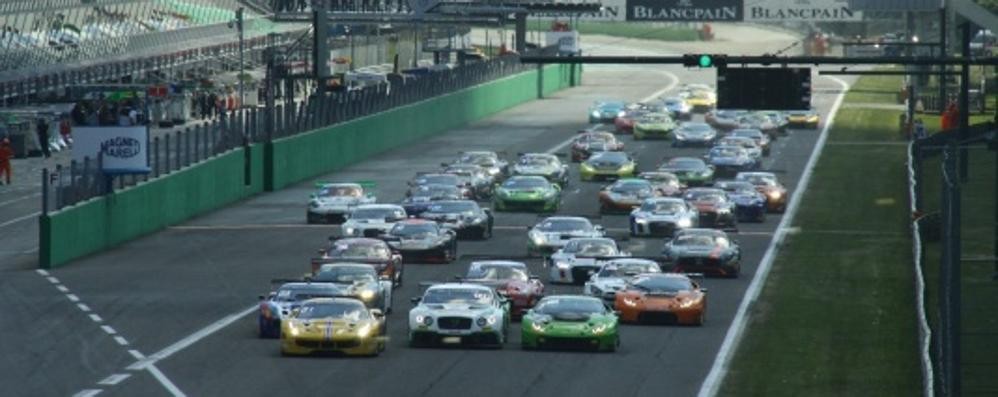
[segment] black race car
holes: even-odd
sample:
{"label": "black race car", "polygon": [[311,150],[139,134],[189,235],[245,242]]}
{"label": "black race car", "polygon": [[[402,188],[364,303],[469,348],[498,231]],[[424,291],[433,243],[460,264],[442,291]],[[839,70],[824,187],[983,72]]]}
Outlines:
{"label": "black race car", "polygon": [[430,262],[449,263],[457,258],[457,237],[454,231],[444,228],[432,221],[421,219],[409,219],[398,223],[386,234],[381,237],[395,250],[400,253],[404,262]]}
{"label": "black race car", "polygon": [[469,200],[445,200],[431,203],[427,210],[420,215],[421,218],[438,222],[443,227],[454,231],[459,238],[487,239],[491,237],[494,220],[491,210],[481,208],[477,202]]}
{"label": "black race car", "polygon": [[665,243],[662,254],[665,263],[672,266],[671,271],[678,272],[702,273],[706,275],[733,277],[737,277],[740,271],[740,264],[741,254],[739,245],[732,241],[725,232],[713,229],[706,229],[693,228],[678,231],[674,237]]}
{"label": "black race car", "polygon": [[410,191],[410,195],[402,200],[401,204],[409,216],[418,216],[426,210],[434,202],[444,200],[457,200],[464,199],[461,190],[455,186],[447,185],[438,185],[433,184],[429,185],[424,185],[413,187]]}

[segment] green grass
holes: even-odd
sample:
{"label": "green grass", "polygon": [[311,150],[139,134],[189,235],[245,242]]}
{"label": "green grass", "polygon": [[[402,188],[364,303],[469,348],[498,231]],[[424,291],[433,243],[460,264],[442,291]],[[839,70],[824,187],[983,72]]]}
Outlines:
{"label": "green grass", "polygon": [[[700,41],[698,30],[666,23],[644,22],[595,22],[587,21],[578,23],[575,27],[581,35],[603,35],[619,37],[667,41]],[[532,31],[549,31],[551,26],[551,20],[534,20],[528,22],[528,29]]]}
{"label": "green grass", "polygon": [[[859,81],[846,95],[845,101],[849,103],[873,103],[896,104],[897,94],[902,87],[901,80],[898,76],[864,76]],[[899,68],[883,68],[883,70],[902,70]]]}
{"label": "green grass", "polygon": [[[746,333],[732,363],[720,395],[811,396],[873,395],[919,395],[922,376],[918,365],[912,260],[908,224],[905,145],[873,144],[900,140],[897,131],[897,112],[862,109],[841,109],[825,150],[815,169],[795,222],[800,231],[790,236],[773,265],[769,278],[753,311]],[[893,84],[887,78],[862,78],[848,100],[863,103],[878,99],[878,91]],[[837,142],[871,141],[870,146],[836,145]]]}

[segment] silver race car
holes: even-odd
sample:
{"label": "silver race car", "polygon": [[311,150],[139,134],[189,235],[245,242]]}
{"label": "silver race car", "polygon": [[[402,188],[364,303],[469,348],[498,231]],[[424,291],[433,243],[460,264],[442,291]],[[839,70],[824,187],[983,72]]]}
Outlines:
{"label": "silver race car", "polygon": [[696,209],[681,198],[665,197],[647,198],[640,206],[631,212],[630,217],[629,228],[631,236],[672,236],[676,231],[697,226],[699,214]]}
{"label": "silver race car", "polygon": [[602,226],[592,224],[589,219],[581,217],[559,216],[545,218],[528,230],[528,243],[527,252],[528,256],[549,254],[563,247],[570,239],[584,237],[595,238],[604,236],[604,230]]}
{"label": "silver race car", "polygon": [[372,183],[366,182],[362,183],[316,183],[316,192],[311,195],[307,211],[307,223],[311,224],[318,223],[342,223],[349,212],[357,205],[376,203],[376,197],[371,190],[376,186]]}
{"label": "silver race car", "polygon": [[377,237],[388,232],[396,223],[407,218],[407,214],[402,206],[391,204],[368,204],[356,207],[348,214],[348,220],[341,225],[342,235],[349,237]]}
{"label": "silver race car", "polygon": [[412,302],[417,305],[409,312],[408,331],[409,345],[415,347],[429,345],[483,345],[501,348],[506,341],[510,316],[510,302],[489,286],[469,283],[444,283],[430,286],[421,297],[413,297]]}
{"label": "silver race car", "polygon": [[600,298],[605,302],[612,306],[616,297],[616,292],[626,287],[626,281],[635,275],[653,273],[660,273],[661,269],[657,262],[648,259],[632,258],[626,258],[622,259],[617,259],[606,262],[599,270],[595,272],[585,284],[583,290],[584,294]]}
{"label": "silver race car", "polygon": [[554,283],[564,283],[581,284],[588,280],[591,273],[597,270],[608,260],[630,256],[628,252],[621,251],[614,240],[609,238],[573,238],[564,247],[554,253],[545,261],[545,265],[549,270],[549,280]]}

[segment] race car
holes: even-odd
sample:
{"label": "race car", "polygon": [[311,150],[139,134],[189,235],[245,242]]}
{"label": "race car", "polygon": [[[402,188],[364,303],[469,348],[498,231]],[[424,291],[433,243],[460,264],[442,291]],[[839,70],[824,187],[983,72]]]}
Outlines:
{"label": "race car", "polygon": [[757,112],[750,112],[738,118],[738,129],[756,129],[771,137],[771,139],[775,139],[780,131],[780,125],[765,113]]}
{"label": "race car", "polygon": [[475,261],[470,264],[466,275],[459,280],[466,283],[481,284],[492,288],[509,299],[510,305],[510,314],[512,319],[519,319],[544,296],[544,286],[536,276],[530,275],[526,263],[502,260],[490,260],[488,261]]}
{"label": "race car", "polygon": [[388,277],[379,275],[376,269],[373,265],[361,263],[329,263],[321,265],[317,272],[306,279],[311,283],[328,283],[336,285],[342,289],[342,295],[355,298],[364,303],[366,307],[379,309],[384,313],[390,313],[393,307],[393,283]]}
{"label": "race car", "polygon": [[711,146],[717,138],[717,133],[711,126],[705,123],[688,121],[680,124],[673,132],[672,147],[700,146]]}
{"label": "race car", "polygon": [[755,141],[756,145],[758,145],[762,151],[762,156],[770,156],[771,138],[758,129],[744,129],[738,128],[731,131],[726,137],[740,137],[749,138]]}
{"label": "race car", "polygon": [[612,307],[615,301],[616,292],[623,289],[626,285],[626,281],[634,276],[642,274],[660,273],[661,269],[658,263],[652,260],[639,258],[625,258],[608,261],[597,271],[593,274],[583,287],[583,294],[601,299]]}
{"label": "race car", "polygon": [[748,182],[742,181],[724,180],[726,181],[715,181],[714,187],[724,190],[735,205],[735,212],[738,222],[764,222],[767,210],[765,195],[757,191],[754,185]]}
{"label": "race car", "polygon": [[637,165],[635,160],[628,154],[624,152],[612,151],[607,152],[598,152],[594,154],[580,165],[580,180],[585,181],[602,180],[615,179],[634,176],[637,172]]}
{"label": "race car", "polygon": [[485,345],[501,349],[506,340],[510,318],[510,301],[488,286],[468,283],[444,283],[429,286],[421,297],[413,297],[412,302],[417,305],[409,312],[408,342],[414,348],[429,345]]}
{"label": "race car", "polygon": [[476,239],[485,240],[491,238],[493,229],[494,218],[490,209],[482,209],[477,202],[469,200],[449,200],[433,202],[428,209],[419,216],[422,218],[438,222],[443,228],[454,231],[458,239]]}
{"label": "race car", "polygon": [[572,162],[578,162],[583,161],[589,158],[594,152],[611,151],[618,151],[623,150],[624,146],[623,142],[619,141],[612,133],[607,132],[587,131],[577,135],[570,147]]}
{"label": "race car", "polygon": [[704,157],[707,163],[714,167],[715,176],[732,176],[740,172],[753,170],[759,168],[759,163],[749,155],[747,151],[738,146],[729,146],[719,145],[711,148]]}
{"label": "race car", "polygon": [[676,175],[669,172],[657,171],[649,171],[647,172],[641,172],[638,176],[638,178],[644,179],[650,182],[654,190],[657,191],[657,195],[670,197],[677,196],[681,196],[682,192],[685,187]]}
{"label": "race car", "polygon": [[656,196],[658,192],[654,190],[652,185],[648,180],[637,178],[626,178],[618,180],[612,184],[604,187],[598,192],[599,210],[600,214],[617,213],[628,213],[635,208],[639,206],[645,199]]}
{"label": "race car", "polygon": [[258,319],[258,334],[260,338],[280,338],[281,322],[290,317],[293,311],[301,306],[302,302],[312,298],[335,297],[345,294],[341,287],[328,283],[287,282],[265,296],[260,296]]}
{"label": "race car", "polygon": [[816,129],[820,122],[820,115],[815,109],[809,109],[811,110],[791,111],[787,112],[787,118],[788,126],[792,128],[797,128],[799,127],[811,129]]}
{"label": "race car", "polygon": [[407,263],[432,261],[442,263],[449,263],[457,259],[457,237],[455,231],[442,227],[433,221],[422,219],[409,219],[397,222],[389,232],[381,237],[396,251],[402,255],[403,261]]}
{"label": "race car", "polygon": [[699,215],[697,224],[701,227],[724,228],[733,229],[737,227],[737,219],[735,215],[735,205],[727,196],[723,190],[714,188],[691,188],[686,191],[684,195],[684,200],[697,209]]}
{"label": "race car", "polygon": [[707,301],[705,289],[685,275],[673,273],[654,273],[635,276],[628,280],[625,288],[616,293],[614,307],[618,311],[621,322],[636,323],[661,324],[704,325]]}
{"label": "race car", "polygon": [[315,275],[323,264],[334,263],[365,263],[374,266],[380,276],[388,277],[393,283],[396,288],[402,285],[404,272],[404,268],[401,255],[393,250],[385,241],[372,238],[344,238],[330,237],[329,246],[319,250],[320,257],[312,260],[311,274]]}
{"label": "race car", "polygon": [[667,266],[671,266],[671,272],[696,272],[714,276],[735,277],[739,276],[741,253],[740,248],[736,243],[732,242],[725,232],[713,229],[689,229],[678,233],[664,245],[662,255],[663,260]]}
{"label": "race car", "polygon": [[311,224],[318,223],[341,223],[345,220],[345,216],[354,206],[376,202],[376,198],[370,190],[374,187],[374,183],[316,183],[317,191],[311,195],[307,211],[307,223]]}
{"label": "race car", "polygon": [[717,146],[735,146],[740,147],[745,150],[749,157],[761,164],[763,155],[762,150],[758,145],[754,139],[746,137],[734,136],[729,135],[724,137],[717,141]]}
{"label": "race car", "polygon": [[469,188],[474,199],[480,200],[484,200],[491,197],[493,185],[497,180],[490,175],[483,169],[476,165],[468,164],[452,164],[443,169],[442,173],[452,174],[458,176],[460,183]]}
{"label": "race car", "polygon": [[749,112],[742,110],[721,109],[705,114],[705,122],[717,130],[724,131],[729,131],[737,128],[740,126],[739,119]]}
{"label": "race car", "polygon": [[697,226],[699,222],[699,215],[697,210],[681,198],[667,197],[645,199],[642,204],[631,212],[629,218],[629,229],[631,236],[672,236],[676,231]]}
{"label": "race car", "polygon": [[546,259],[545,264],[549,272],[549,281],[554,283],[581,284],[588,280],[590,273],[596,271],[607,260],[623,257],[630,257],[629,253],[620,250],[614,240],[605,238],[573,238],[560,249]]}
{"label": "race car", "polygon": [[404,198],[401,203],[408,216],[418,216],[428,209],[431,204],[437,201],[446,200],[458,200],[464,198],[463,194],[456,186],[448,185],[439,185],[432,184],[413,187],[410,191],[410,195]]}
{"label": "race car", "polygon": [[408,182],[409,188],[406,193],[407,197],[413,194],[414,190],[420,186],[427,185],[447,185],[454,186],[460,190],[463,198],[474,199],[475,193],[469,183],[457,175],[453,174],[436,172],[437,173],[425,172],[418,172],[416,176],[413,180]]}
{"label": "race car", "polygon": [[690,120],[692,117],[692,108],[684,99],[677,97],[668,97],[660,100],[664,108],[674,120]]}
{"label": "race car", "polygon": [[403,207],[399,205],[391,204],[367,204],[355,207],[349,214],[347,221],[341,225],[342,235],[348,237],[377,237],[385,233],[393,227],[396,222],[406,219],[407,215]]}
{"label": "race car", "polygon": [[526,350],[541,348],[560,349],[578,349],[613,352],[619,347],[620,339],[617,328],[618,318],[614,311],[596,298],[573,295],[555,295],[543,299],[525,315],[521,324],[521,347]]}
{"label": "race car", "polygon": [[539,254],[549,254],[559,249],[572,239],[584,237],[595,238],[604,236],[604,230],[602,226],[592,224],[588,218],[569,216],[555,216],[544,219],[529,229],[527,252],[528,256]]}
{"label": "race car", "polygon": [[627,105],[625,102],[618,100],[597,100],[589,107],[589,115],[588,119],[590,124],[599,123],[609,123],[614,121],[625,109]]}
{"label": "race car", "polygon": [[712,89],[698,88],[686,91],[681,91],[680,95],[691,108],[694,113],[705,113],[715,108],[717,100],[716,95]]}
{"label": "race car", "polygon": [[768,212],[782,213],[785,211],[789,199],[788,191],[778,180],[775,174],[770,172],[743,172],[736,175],[735,180],[749,182],[756,186],[757,190],[766,196],[766,201]]}
{"label": "race car", "polygon": [[560,206],[561,200],[561,187],[556,183],[549,182],[546,178],[538,176],[512,176],[496,188],[496,192],[493,197],[492,206],[495,211],[505,211],[528,210],[543,212],[556,212]]}
{"label": "race car", "polygon": [[489,175],[496,180],[500,180],[508,175],[508,162],[502,159],[499,153],[491,151],[467,151],[460,153],[458,159],[448,164],[441,164],[445,166],[460,164],[468,164],[475,165],[483,169]]}
{"label": "race car", "polygon": [[282,323],[280,351],[282,355],[304,355],[323,352],[334,352],[349,355],[377,356],[385,350],[387,342],[385,314],[377,309],[367,309],[361,301],[348,298],[319,298],[307,300]]}
{"label": "race car", "polygon": [[649,113],[638,118],[633,127],[634,140],[639,140],[649,138],[669,138],[671,134],[676,127],[675,121],[667,113]]}
{"label": "race car", "polygon": [[674,174],[682,184],[689,186],[698,186],[709,185],[712,181],[714,177],[714,172],[713,168],[700,159],[691,157],[676,157],[668,160],[657,169],[661,172],[668,172]]}
{"label": "race car", "polygon": [[568,179],[569,175],[568,166],[562,163],[560,159],[554,154],[538,153],[525,153],[520,155],[512,171],[512,175],[539,176],[545,177],[550,182],[558,183],[563,186],[568,183]]}
{"label": "race car", "polygon": [[644,115],[649,113],[651,109],[641,106],[631,106],[624,110],[623,114],[619,115],[614,121],[614,125],[616,133],[632,133],[634,125],[637,120]]}
{"label": "race car", "polygon": [[760,114],[770,119],[771,122],[775,124],[778,132],[782,133],[786,133],[789,125],[787,114],[781,111],[765,110],[767,111],[757,111],[756,113]]}

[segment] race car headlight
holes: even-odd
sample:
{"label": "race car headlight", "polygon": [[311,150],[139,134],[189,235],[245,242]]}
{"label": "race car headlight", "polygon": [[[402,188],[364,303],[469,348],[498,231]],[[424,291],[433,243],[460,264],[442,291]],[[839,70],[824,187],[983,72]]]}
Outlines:
{"label": "race car headlight", "polygon": [[679,302],[679,307],[682,308],[688,308],[692,307],[696,303],[694,300],[690,299],[685,299],[680,301]]}
{"label": "race car headlight", "polygon": [[295,325],[296,324],[291,323],[288,328],[289,330],[290,335],[294,337],[294,336],[298,336],[300,331],[299,330]]}
{"label": "race car headlight", "polygon": [[622,165],[620,169],[623,171],[630,171],[634,169],[635,168],[635,164],[633,163],[626,163]]}
{"label": "race car headlight", "polygon": [[637,301],[633,299],[629,298],[624,298],[623,301],[624,304],[630,307],[636,307],[637,305]]}
{"label": "race car headlight", "polygon": [[555,266],[560,269],[567,269],[571,266],[570,265],[568,262],[564,262],[560,261],[555,263]]}
{"label": "race car headlight", "polygon": [[640,224],[645,224],[649,221],[647,219],[642,216],[640,216],[635,218],[635,223]]}
{"label": "race car headlight", "polygon": [[768,197],[774,200],[781,198],[782,194],[781,192],[777,191],[771,191],[767,193],[767,195]]}
{"label": "race car headlight", "polygon": [[720,208],[715,211],[719,214],[727,214],[731,212],[730,209],[726,208]]}
{"label": "race car headlight", "polygon": [[713,172],[709,169],[705,169],[700,172],[700,174],[701,176],[706,177],[711,175],[712,173]]}
{"label": "race car headlight", "polygon": [[344,227],[343,230],[344,235],[351,236],[355,233],[356,229],[353,227],[351,227],[347,226],[349,227]]}
{"label": "race car headlight", "polygon": [[604,332],[609,328],[606,324],[599,324],[592,328],[591,330],[593,334],[600,334]]}
{"label": "race car headlight", "polygon": [[677,226],[681,228],[688,228],[692,226],[692,220],[688,218],[684,218],[677,221]]}
{"label": "race car headlight", "polygon": [[531,325],[532,329],[537,332],[542,333],[544,332],[545,328],[544,323],[534,322]]}
{"label": "race car headlight", "polygon": [[314,201],[310,201],[309,206],[312,208],[318,208],[320,207],[320,203],[318,201],[312,200]]}
{"label": "race car headlight", "polygon": [[491,325],[495,324],[497,322],[497,318],[494,314],[486,318],[488,324]]}
{"label": "race car headlight", "polygon": [[543,234],[535,231],[531,231],[528,235],[528,236],[532,242],[536,245],[541,245],[545,243],[545,238]]}
{"label": "race car headlight", "polygon": [[594,117],[598,118],[600,116],[600,112],[597,110],[593,110],[591,114]]}
{"label": "race car headlight", "polygon": [[592,295],[600,296],[603,292],[600,288],[594,285],[590,285],[590,287],[589,289]]}
{"label": "race car headlight", "polygon": [[433,318],[430,316],[418,315],[414,318],[416,322],[425,326],[429,326],[433,324]]}
{"label": "race car headlight", "polygon": [[476,324],[480,327],[483,327],[487,325],[487,319],[484,317],[480,317],[476,320]]}
{"label": "race car headlight", "polygon": [[686,140],[686,138],[685,134],[682,133],[677,131],[674,134],[675,139],[680,140]]}
{"label": "race car headlight", "polygon": [[368,301],[374,298],[375,294],[376,293],[372,290],[364,290],[360,292],[359,296],[362,300],[367,301]]}
{"label": "race car headlight", "polygon": [[624,111],[620,111],[617,113],[617,117],[624,117],[626,114],[626,112]]}
{"label": "race car headlight", "polygon": [[365,338],[368,337],[372,329],[372,328],[369,323],[357,329],[357,336],[361,338]]}
{"label": "race car headlight", "polygon": [[589,164],[587,163],[582,163],[580,166],[580,167],[583,171],[590,172],[594,172],[595,170],[595,168]]}

